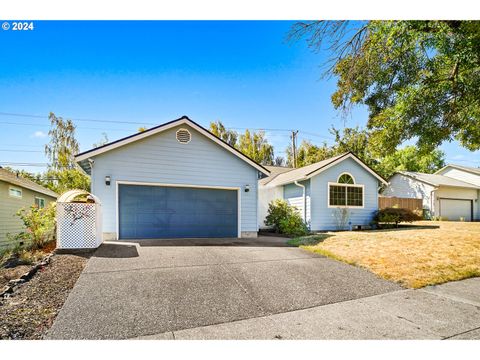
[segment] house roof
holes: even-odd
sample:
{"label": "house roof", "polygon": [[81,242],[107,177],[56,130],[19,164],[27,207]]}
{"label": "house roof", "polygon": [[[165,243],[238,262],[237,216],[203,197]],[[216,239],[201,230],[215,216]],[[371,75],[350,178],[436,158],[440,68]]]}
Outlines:
{"label": "house roof", "polygon": [[52,197],[56,198],[60,195],[30,180],[17,175],[17,174],[0,167],[0,180],[8,183],[40,193]]}
{"label": "house roof", "polygon": [[384,179],[364,163],[355,155],[351,151],[343,154],[326,159],[319,162],[302,167],[279,173],[274,177],[273,174],[266,179],[262,185],[277,186],[295,182],[296,181],[305,180],[314,176],[343,160],[350,158],[357,162],[375,177],[382,182],[386,184],[386,180]]}
{"label": "house roof", "polygon": [[106,144],[102,146],[80,153],[75,156],[75,159],[86,173],[91,173],[91,165],[88,159],[93,157],[120,147],[162,132],[176,126],[185,124],[188,125],[227,150],[252,166],[265,175],[269,175],[269,171],[264,167],[256,162],[252,159],[225,142],[203,127],[190,119],[186,116],[182,116],[182,117],[146,130],[120,139]]}
{"label": "house roof", "polygon": [[269,176],[262,179],[258,182],[262,185],[264,185],[267,183],[271,181],[277,176],[281,174],[295,169],[292,168],[279,166],[265,166],[270,172]]}
{"label": "house roof", "polygon": [[399,171],[398,173],[409,177],[437,187],[440,186],[461,187],[465,188],[480,189],[480,187],[463,181],[452,178],[447,176],[435,174],[430,174],[415,172],[403,171]]}
{"label": "house roof", "polygon": [[437,174],[441,172],[445,169],[449,167],[455,168],[478,175],[480,175],[480,168],[478,167],[472,167],[460,165],[452,164],[448,164],[436,172],[434,173]]}

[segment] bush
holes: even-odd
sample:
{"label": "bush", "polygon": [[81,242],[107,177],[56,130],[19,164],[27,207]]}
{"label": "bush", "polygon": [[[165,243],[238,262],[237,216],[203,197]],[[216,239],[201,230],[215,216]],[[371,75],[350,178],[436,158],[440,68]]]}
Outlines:
{"label": "bush", "polygon": [[39,208],[35,205],[30,207],[28,210],[23,208],[18,211],[16,215],[20,217],[24,223],[25,231],[15,236],[16,239],[27,242],[31,245],[32,248],[36,249],[40,248],[47,243],[55,239],[55,204],[52,203],[43,208]]}
{"label": "bush", "polygon": [[386,208],[381,210],[380,210],[375,214],[374,221],[377,223],[386,223],[395,224],[396,227],[398,227],[398,223],[403,222],[410,222],[422,220],[422,217],[417,214],[409,209],[399,208]]}
{"label": "bush", "polygon": [[308,229],[302,218],[295,207],[289,205],[286,201],[277,199],[273,201],[269,204],[268,214],[266,218],[265,224],[273,227],[276,232],[289,235],[298,236],[304,235],[308,233]]}
{"label": "bush", "polygon": [[294,212],[294,213],[289,215],[288,217],[281,220],[279,225],[280,229],[280,233],[289,235],[294,236],[303,236],[308,233],[308,229],[302,218],[298,213]]}

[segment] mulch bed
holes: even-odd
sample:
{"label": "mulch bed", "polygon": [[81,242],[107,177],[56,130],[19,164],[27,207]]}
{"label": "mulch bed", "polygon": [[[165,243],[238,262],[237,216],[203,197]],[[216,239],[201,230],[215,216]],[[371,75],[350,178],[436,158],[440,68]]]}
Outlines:
{"label": "mulch bed", "polygon": [[73,287],[88,260],[89,255],[85,254],[79,255],[55,254],[49,264],[41,269],[27,282],[21,285],[8,297],[0,300],[0,339],[41,339],[46,332],[51,326],[56,316],[65,302],[70,291]]}

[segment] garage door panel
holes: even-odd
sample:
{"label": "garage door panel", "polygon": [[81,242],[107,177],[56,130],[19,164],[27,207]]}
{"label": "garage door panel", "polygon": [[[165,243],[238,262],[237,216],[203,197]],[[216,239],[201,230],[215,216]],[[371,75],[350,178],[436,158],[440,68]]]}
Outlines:
{"label": "garage door panel", "polygon": [[171,238],[194,237],[236,237],[238,233],[238,206],[237,191],[233,190],[153,186],[119,184],[119,224],[120,238],[126,239],[141,238]]}
{"label": "garage door panel", "polygon": [[471,216],[472,212],[472,200],[456,199],[440,199],[440,216],[452,221],[459,221],[461,217],[466,221],[470,221],[472,220]]}

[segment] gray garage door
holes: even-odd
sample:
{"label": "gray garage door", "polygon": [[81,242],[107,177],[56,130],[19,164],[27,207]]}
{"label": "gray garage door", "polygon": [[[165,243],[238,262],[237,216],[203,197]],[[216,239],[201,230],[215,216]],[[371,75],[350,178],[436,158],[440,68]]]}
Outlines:
{"label": "gray garage door", "polygon": [[462,216],[466,222],[472,220],[471,216],[472,210],[472,200],[454,199],[440,199],[440,215],[447,218],[451,221],[459,221]]}
{"label": "gray garage door", "polygon": [[133,185],[120,184],[118,197],[119,201],[119,233],[120,239],[132,239],[218,237],[237,237],[238,223],[237,190],[208,189],[202,188],[172,187]]}

